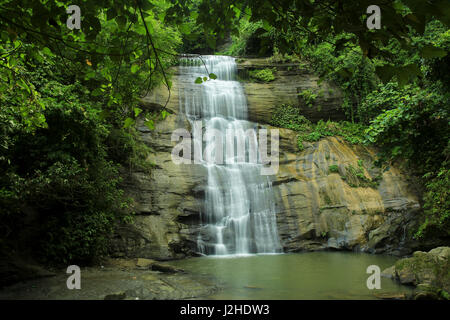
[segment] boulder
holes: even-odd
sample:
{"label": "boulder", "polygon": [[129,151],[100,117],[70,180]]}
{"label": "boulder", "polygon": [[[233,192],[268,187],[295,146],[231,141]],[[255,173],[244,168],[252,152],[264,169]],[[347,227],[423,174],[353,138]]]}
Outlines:
{"label": "boulder", "polygon": [[417,251],[413,253],[412,257],[400,259],[392,267],[387,269],[391,273],[394,269],[394,277],[400,284],[417,286],[412,298],[417,300],[432,299],[449,299],[450,285],[450,247],[438,247],[427,252]]}
{"label": "boulder", "polygon": [[147,269],[151,268],[151,267],[155,262],[155,261],[151,259],[139,258],[138,258],[136,263],[136,267],[140,269]]}
{"label": "boulder", "polygon": [[382,271],[381,276],[383,277],[392,279],[395,278],[396,274],[395,273],[395,266],[390,266],[392,267],[386,268],[386,269]]}
{"label": "boulder", "polygon": [[182,269],[177,268],[173,266],[166,264],[155,263],[153,264],[152,265],[152,270],[155,271],[159,271],[165,273],[171,273],[184,272],[184,270]]}
{"label": "boulder", "polygon": [[417,251],[413,253],[413,257],[401,259],[395,263],[395,270],[397,278],[402,284],[420,285],[424,284],[432,288],[439,288],[445,290],[446,292],[450,292],[450,262],[449,258],[450,252],[450,247],[439,247],[427,252]]}

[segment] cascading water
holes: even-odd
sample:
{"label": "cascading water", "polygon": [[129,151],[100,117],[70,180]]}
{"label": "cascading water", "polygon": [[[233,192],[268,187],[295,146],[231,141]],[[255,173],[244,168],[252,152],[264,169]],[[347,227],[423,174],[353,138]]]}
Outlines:
{"label": "cascading water", "polygon": [[[201,154],[199,164],[205,166],[207,173],[207,185],[205,189],[205,200],[201,219],[202,226],[198,238],[198,250],[206,255],[220,255],[262,253],[276,253],[281,251],[276,224],[274,197],[269,177],[261,174],[261,162],[250,156],[250,146],[257,146],[256,132],[257,124],[247,121],[247,105],[243,89],[239,82],[235,81],[237,70],[234,58],[225,56],[202,56],[202,58],[188,57],[181,59],[180,71],[183,84],[180,88],[180,107],[190,121],[193,132],[194,154],[196,149],[207,150],[213,144],[217,147],[223,147],[223,155],[226,155],[222,165]],[[245,158],[238,157],[234,150],[225,150],[225,141],[218,145],[215,139],[209,139],[208,134],[210,129],[220,130],[225,137],[225,132],[231,133],[234,141],[247,132],[251,133],[245,142]],[[217,80],[211,80],[198,84],[194,82],[197,77],[205,77],[206,69],[217,76]],[[204,132],[206,137],[201,139]],[[198,126],[200,119],[202,126]]]}

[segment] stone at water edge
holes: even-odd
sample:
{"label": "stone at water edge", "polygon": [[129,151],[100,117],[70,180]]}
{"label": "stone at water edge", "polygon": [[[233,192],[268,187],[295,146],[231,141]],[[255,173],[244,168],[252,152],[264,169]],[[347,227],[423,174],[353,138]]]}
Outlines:
{"label": "stone at water edge", "polygon": [[153,263],[151,267],[152,270],[155,271],[159,271],[165,273],[171,273],[184,272],[184,270],[182,269],[177,268],[173,266],[169,265],[162,264],[158,263]]}
{"label": "stone at water edge", "polygon": [[396,278],[400,283],[408,285],[415,285],[418,289],[413,299],[432,299],[447,298],[450,291],[450,247],[438,247],[427,252],[415,251],[412,257],[398,260],[395,264],[395,272]]}
{"label": "stone at water edge", "polygon": [[150,259],[142,258],[138,258],[136,263],[136,267],[139,269],[149,269],[155,262],[154,260]]}
{"label": "stone at water edge", "polygon": [[390,266],[392,267],[386,268],[386,269],[382,271],[381,276],[383,277],[392,279],[395,278],[395,266]]}
{"label": "stone at water edge", "polygon": [[402,300],[406,299],[406,295],[403,293],[391,293],[387,292],[389,293],[374,293],[374,296],[380,299],[387,300]]}

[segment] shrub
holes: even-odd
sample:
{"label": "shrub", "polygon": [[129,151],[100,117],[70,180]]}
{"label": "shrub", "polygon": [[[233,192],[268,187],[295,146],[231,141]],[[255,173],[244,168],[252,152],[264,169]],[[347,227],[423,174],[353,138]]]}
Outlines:
{"label": "shrub", "polygon": [[332,173],[339,173],[339,167],[336,165],[330,165],[329,168],[329,172]]}
{"label": "shrub", "polygon": [[312,107],[318,95],[312,92],[312,91],[308,89],[306,90],[301,91],[303,92],[298,93],[298,97],[299,95],[307,106]]}
{"label": "shrub", "polygon": [[338,122],[326,121],[320,120],[318,123],[314,124],[303,116],[298,108],[284,104],[275,108],[271,121],[272,125],[298,131],[298,146],[300,151],[304,150],[303,141],[314,142],[328,136],[340,136],[350,143],[355,144],[364,142],[364,132],[366,127],[364,125],[345,121]]}
{"label": "shrub", "polygon": [[274,72],[276,71],[274,67],[273,69],[268,68],[264,68],[266,69],[257,70],[253,70],[249,72],[249,75],[251,79],[263,82],[269,82],[275,80],[275,77],[273,73]]}

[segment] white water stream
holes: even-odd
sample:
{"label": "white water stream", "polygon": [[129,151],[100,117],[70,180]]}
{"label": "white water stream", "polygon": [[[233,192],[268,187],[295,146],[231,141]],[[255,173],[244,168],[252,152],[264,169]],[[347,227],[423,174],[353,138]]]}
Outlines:
{"label": "white water stream", "polygon": [[[200,155],[200,165],[205,166],[208,175],[203,210],[201,214],[202,225],[198,240],[198,251],[208,255],[241,255],[259,253],[277,253],[282,251],[277,233],[274,197],[269,177],[261,174],[261,166],[259,154],[256,160],[249,155],[255,149],[249,150],[251,146],[257,146],[257,124],[247,121],[247,107],[246,98],[241,84],[236,80],[237,68],[234,58],[225,56],[202,56],[203,62],[198,57],[188,57],[181,59],[180,71],[183,78],[184,87],[180,88],[180,108],[187,116],[193,128],[194,143],[199,149],[206,150],[213,145],[222,149],[225,157],[222,165],[213,159]],[[238,156],[237,150],[226,150],[226,131],[231,132],[237,139],[242,137],[244,131],[249,130],[254,133],[247,136],[245,144],[245,159]],[[195,78],[207,76],[205,65],[209,72],[217,75],[217,79],[195,84]],[[220,145],[214,138],[208,136],[209,129],[216,129],[223,133],[223,140]],[[196,125],[201,121],[202,128]]]}

